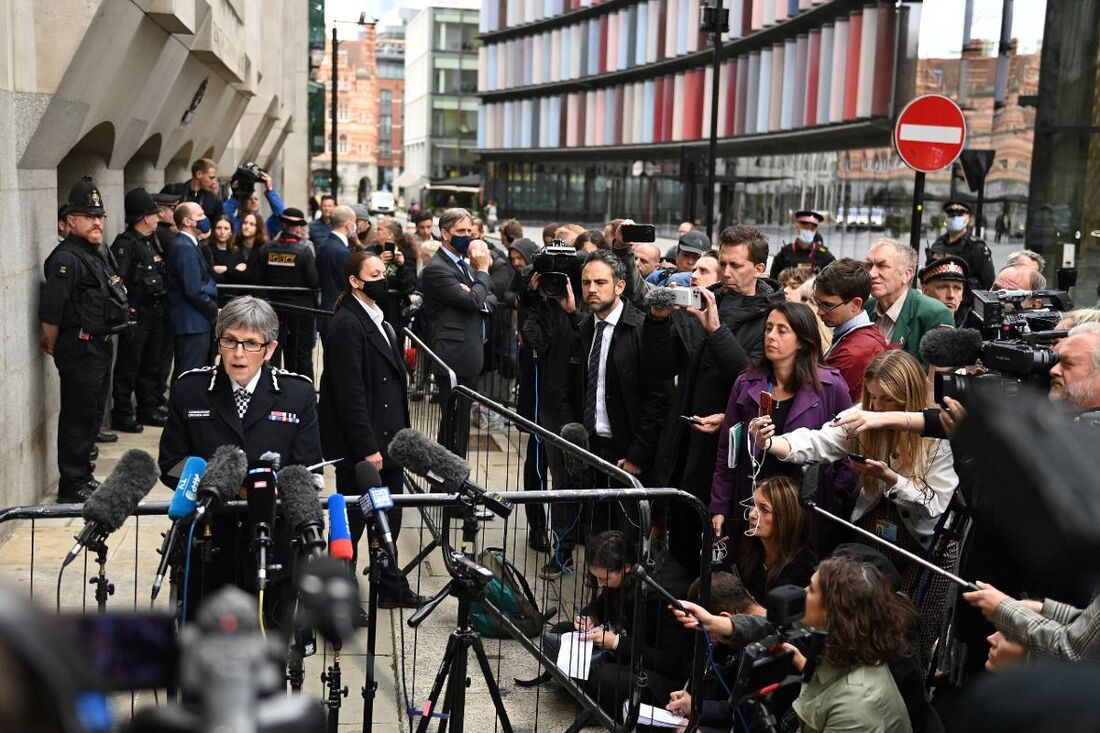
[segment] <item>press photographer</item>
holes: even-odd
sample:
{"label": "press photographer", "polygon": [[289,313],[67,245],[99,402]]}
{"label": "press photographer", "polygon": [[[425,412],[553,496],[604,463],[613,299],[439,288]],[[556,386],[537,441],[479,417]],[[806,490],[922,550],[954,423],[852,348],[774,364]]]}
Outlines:
{"label": "press photographer", "polygon": [[262,170],[255,162],[247,162],[238,167],[230,181],[232,196],[223,204],[224,214],[232,220],[234,233],[239,231],[243,217],[248,214],[253,214],[260,218],[260,203],[259,196],[255,189],[256,185],[263,183],[265,196],[272,211],[265,224],[268,237],[273,238],[280,232],[280,216],[286,207],[275,187],[270,174]]}

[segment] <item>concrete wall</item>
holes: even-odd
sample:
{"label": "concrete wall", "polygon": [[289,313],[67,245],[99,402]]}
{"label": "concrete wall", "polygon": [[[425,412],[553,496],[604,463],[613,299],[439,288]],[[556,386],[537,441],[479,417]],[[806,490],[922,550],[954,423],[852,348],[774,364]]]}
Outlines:
{"label": "concrete wall", "polygon": [[306,124],[307,6],[299,0],[0,0],[0,151],[0,214],[5,222],[0,263],[0,344],[0,425],[0,506],[34,502],[51,493],[57,478],[55,451],[58,383],[52,360],[39,351],[38,295],[43,262],[56,242],[55,214],[73,182],[86,173],[94,176],[106,201],[108,240],[123,229],[123,193],[138,184],[157,191],[164,182],[185,179],[192,159],[212,151],[224,179],[243,159],[253,159],[272,171],[289,205],[305,208],[308,186]]}

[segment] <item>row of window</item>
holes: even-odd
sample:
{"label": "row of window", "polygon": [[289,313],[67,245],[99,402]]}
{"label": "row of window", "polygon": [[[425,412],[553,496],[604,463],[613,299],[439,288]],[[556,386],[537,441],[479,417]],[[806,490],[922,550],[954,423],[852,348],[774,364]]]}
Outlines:
{"label": "row of window", "polygon": [[[849,17],[784,42],[734,58],[720,66],[718,109],[718,137],[748,135],[863,119],[887,115],[893,84],[893,51],[896,15],[892,5],[880,5],[852,13]],[[543,148],[661,143],[697,140],[710,136],[712,68],[708,67],[660,78],[576,93],[484,104],[479,125],[479,148]]]}

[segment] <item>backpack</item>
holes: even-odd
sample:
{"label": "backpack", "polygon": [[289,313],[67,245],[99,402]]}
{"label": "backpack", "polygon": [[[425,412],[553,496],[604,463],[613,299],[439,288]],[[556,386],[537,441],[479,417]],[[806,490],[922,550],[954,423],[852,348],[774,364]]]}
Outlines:
{"label": "backpack", "polygon": [[[505,556],[504,549],[497,547],[484,548],[477,558],[478,563],[492,572],[495,577],[484,586],[485,598],[497,608],[527,637],[533,637],[541,633],[547,619],[540,611],[530,587],[523,575]],[[482,636],[490,638],[504,638],[510,636],[498,619],[481,602],[473,601],[470,607],[471,623]]]}

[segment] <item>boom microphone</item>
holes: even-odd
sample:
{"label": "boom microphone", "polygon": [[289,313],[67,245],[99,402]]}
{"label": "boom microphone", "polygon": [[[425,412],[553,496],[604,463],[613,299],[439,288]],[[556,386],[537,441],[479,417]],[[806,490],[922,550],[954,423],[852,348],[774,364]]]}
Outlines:
{"label": "boom microphone", "polygon": [[151,600],[155,600],[162,586],[173,548],[183,520],[190,518],[193,514],[197,505],[197,485],[208,464],[205,460],[196,456],[189,456],[184,464],[167,515],[172,521],[172,525],[166,534],[160,550],[161,557],[152,588]]}
{"label": "boom microphone", "polygon": [[230,499],[235,491],[242,485],[247,469],[247,459],[243,450],[233,445],[222,445],[216,450],[198,484],[197,492],[199,501],[195,511],[196,521],[202,518],[209,509],[215,508],[223,501]]}
{"label": "boom microphone", "polygon": [[148,494],[159,478],[160,472],[156,462],[151,455],[141,450],[129,449],[120,458],[114,469],[101,485],[84,503],[82,513],[86,523],[80,534],[74,538],[78,541],[63,560],[63,567],[71,563],[79,554],[81,549],[94,542],[99,541],[120,528],[127,518],[133,514],[141,500]]}
{"label": "boom microphone", "polygon": [[441,485],[446,492],[460,493],[467,491],[477,495],[486,507],[502,518],[509,517],[513,506],[468,480],[471,470],[469,464],[446,448],[411,428],[405,428],[398,432],[391,441],[387,450],[390,456],[400,465]]}
{"label": "boom microphone", "polygon": [[978,330],[966,328],[962,329],[942,327],[927,331],[919,343],[919,352],[922,361],[935,367],[953,367],[973,365],[980,359],[983,338]]}
{"label": "boom microphone", "polygon": [[646,295],[644,299],[644,305],[649,308],[667,309],[672,308],[675,304],[675,295],[671,288],[652,288]]}
{"label": "boom microphone", "polygon": [[354,549],[349,530],[345,496],[337,493],[331,495],[328,500],[329,522],[329,549],[331,557],[352,562],[354,555]]}
{"label": "boom microphone", "polygon": [[395,568],[397,561],[397,551],[395,546],[386,511],[394,506],[388,486],[382,481],[379,471],[371,462],[363,460],[356,465],[355,473],[356,487],[360,494],[359,505],[364,517],[373,516],[378,525],[381,543]]}
{"label": "boom microphone", "polygon": [[326,544],[323,536],[324,524],[323,512],[314,489],[313,475],[305,466],[293,465],[281,470],[278,475],[279,494],[288,526],[297,538],[302,549],[309,557],[317,557],[321,555]]}
{"label": "boom microphone", "polygon": [[[588,465],[577,459],[570,451],[561,451],[562,463],[569,483],[578,487],[587,484]],[[587,429],[580,423],[572,422],[564,425],[560,431],[560,436],[564,439],[587,452],[589,448],[589,437]]]}
{"label": "boom microphone", "polygon": [[273,529],[275,524],[277,491],[276,486],[276,476],[272,461],[262,460],[257,465],[248,469],[245,482],[248,521],[252,530],[253,542],[257,555],[257,587],[262,590],[266,587],[267,575],[267,548],[273,544]]}

